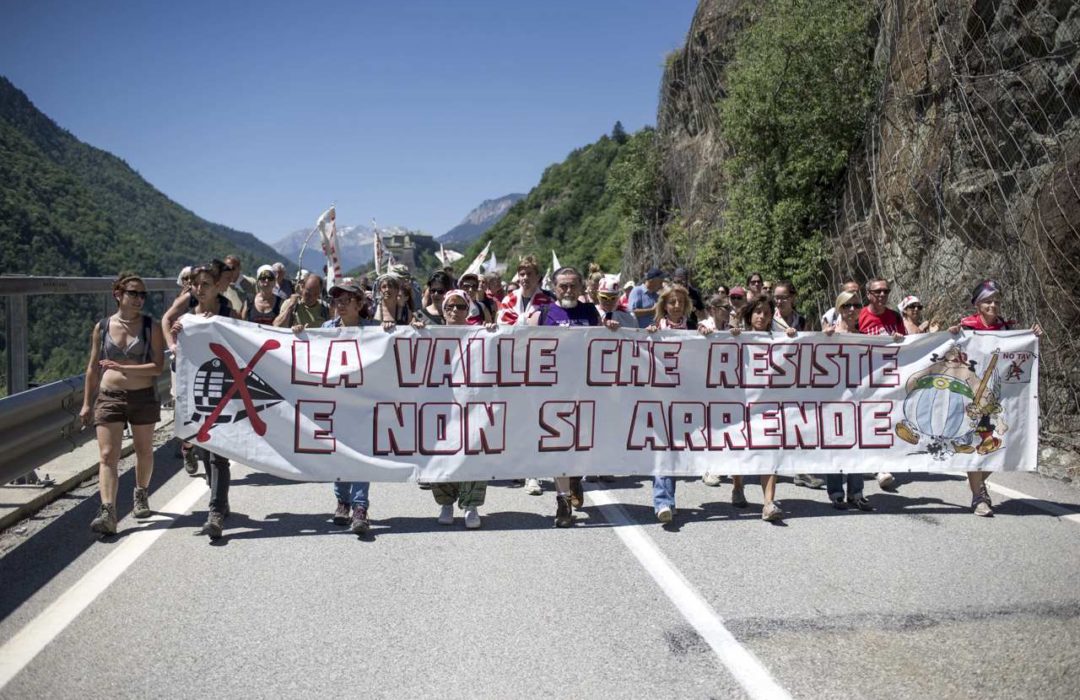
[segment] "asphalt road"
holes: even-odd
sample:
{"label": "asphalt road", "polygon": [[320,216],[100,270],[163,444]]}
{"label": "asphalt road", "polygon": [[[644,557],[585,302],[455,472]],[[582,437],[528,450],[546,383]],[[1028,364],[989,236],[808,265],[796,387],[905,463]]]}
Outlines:
{"label": "asphalt road", "polygon": [[[194,508],[139,524],[125,516],[120,536],[99,541],[87,529],[97,505],[91,484],[30,524],[29,534],[0,558],[0,684],[0,698],[99,697],[668,697],[691,698],[764,697],[1076,697],[1080,679],[1080,516],[1080,489],[1033,474],[996,475],[992,481],[1043,501],[995,498],[998,516],[985,520],[969,514],[966,481],[959,475],[904,476],[896,494],[866,486],[877,513],[834,512],[823,493],[780,482],[778,497],[791,516],[780,526],[760,521],[760,489],[748,485],[749,509],[730,507],[730,484],[711,489],[698,481],[679,481],[677,520],[664,528],[653,517],[649,481],[626,478],[596,488],[573,529],[553,529],[554,495],[532,497],[503,484],[490,487],[481,531],[439,525],[432,495],[412,485],[372,485],[373,534],[361,540],[329,522],[334,501],[329,484],[295,484],[237,467],[226,536],[215,545],[199,534],[208,495],[197,492]],[[152,508],[200,488],[181,470],[170,443],[159,451]],[[130,471],[120,489],[130,500]]]}

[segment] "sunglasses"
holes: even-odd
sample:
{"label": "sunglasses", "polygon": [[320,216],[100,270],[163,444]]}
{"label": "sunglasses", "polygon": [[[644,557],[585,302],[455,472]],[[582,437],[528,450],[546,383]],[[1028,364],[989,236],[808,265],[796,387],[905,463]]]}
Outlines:
{"label": "sunglasses", "polygon": [[762,280],[758,279],[753,279],[748,282],[748,284],[763,284]]}
{"label": "sunglasses", "polygon": [[887,294],[891,291],[888,287],[883,289],[874,289],[868,290],[868,294]]}
{"label": "sunglasses", "polygon": [[740,295],[731,295],[730,298],[734,300],[741,300],[745,298],[744,296]]}
{"label": "sunglasses", "polygon": [[442,288],[429,288],[429,293],[432,294],[445,294],[446,289]]}
{"label": "sunglasses", "polygon": [[257,279],[260,281],[273,281],[275,278],[272,276],[267,276],[263,275],[265,276],[261,276]]}
{"label": "sunglasses", "polygon": [[910,306],[906,307],[908,309],[921,310],[925,309],[923,305],[908,305]]}
{"label": "sunglasses", "polygon": [[848,304],[843,304],[840,308],[849,310],[854,309],[858,309],[862,307],[862,304],[856,303],[850,303]]}
{"label": "sunglasses", "polygon": [[137,298],[145,300],[148,296],[148,292],[145,291],[129,290],[126,289],[122,291],[126,295],[133,298]]}
{"label": "sunglasses", "polygon": [[468,305],[464,304],[448,304],[444,306],[444,310],[448,310],[465,311],[469,309]]}
{"label": "sunglasses", "polygon": [[619,299],[619,295],[615,294],[606,294],[600,293],[602,294],[598,294],[598,298],[603,301],[614,301]]}

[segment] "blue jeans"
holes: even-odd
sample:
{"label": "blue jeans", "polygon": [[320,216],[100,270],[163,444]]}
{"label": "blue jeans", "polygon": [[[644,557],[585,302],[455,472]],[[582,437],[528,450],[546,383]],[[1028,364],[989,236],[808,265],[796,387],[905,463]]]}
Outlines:
{"label": "blue jeans", "polygon": [[666,476],[653,476],[653,495],[654,511],[658,512],[661,508],[666,507],[675,508],[675,500],[676,482],[674,477]]}
{"label": "blue jeans", "polygon": [[835,494],[844,495],[845,480],[847,488],[847,497],[850,498],[861,496],[863,492],[864,474],[859,473],[857,474],[826,474],[825,476],[827,493],[831,496]]}
{"label": "blue jeans", "polygon": [[370,482],[347,482],[337,481],[333,483],[334,493],[338,501],[353,506],[363,506],[366,510],[369,506],[368,496],[369,492]]}

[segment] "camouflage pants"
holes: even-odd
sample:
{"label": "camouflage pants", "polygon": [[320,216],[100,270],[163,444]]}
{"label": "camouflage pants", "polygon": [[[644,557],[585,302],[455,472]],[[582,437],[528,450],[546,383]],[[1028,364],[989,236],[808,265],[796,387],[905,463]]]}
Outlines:
{"label": "camouflage pants", "polygon": [[487,486],[487,481],[470,481],[466,482],[432,483],[431,490],[435,500],[440,505],[450,505],[457,501],[459,507],[463,509],[484,505]]}

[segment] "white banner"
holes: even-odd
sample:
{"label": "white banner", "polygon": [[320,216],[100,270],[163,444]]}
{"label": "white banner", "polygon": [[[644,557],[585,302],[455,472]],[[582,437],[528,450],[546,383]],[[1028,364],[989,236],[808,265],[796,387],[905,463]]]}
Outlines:
{"label": "white banner", "polygon": [[1030,331],[919,335],[897,344],[884,337],[806,333],[794,338],[765,333],[699,335],[673,331],[508,327],[492,332],[476,327],[383,330],[379,327],[309,330],[300,334],[230,319],[185,317],[178,349],[176,435],[254,468],[296,480],[453,481],[596,474],[662,474],[673,475],[905,471],[1032,470],[1036,468],[1038,343]]}

